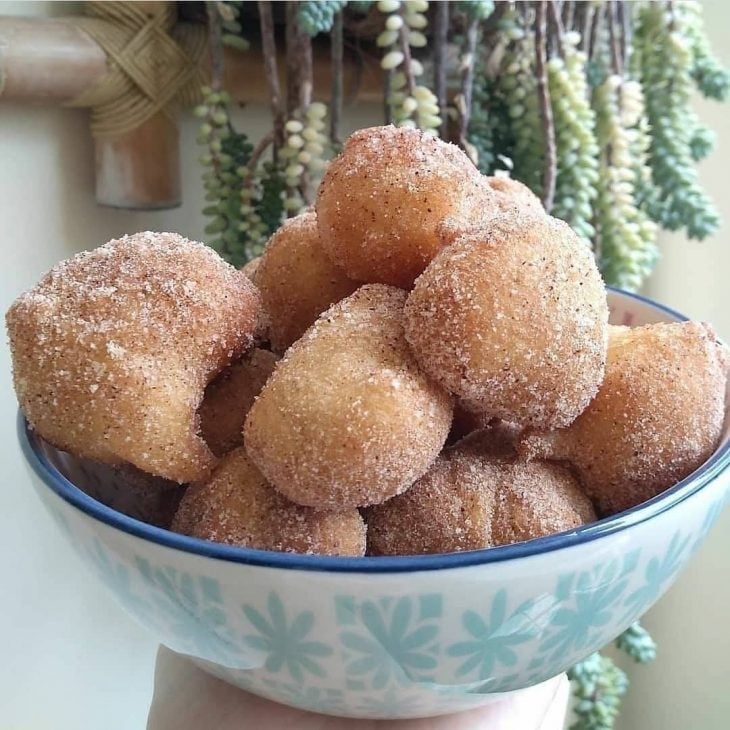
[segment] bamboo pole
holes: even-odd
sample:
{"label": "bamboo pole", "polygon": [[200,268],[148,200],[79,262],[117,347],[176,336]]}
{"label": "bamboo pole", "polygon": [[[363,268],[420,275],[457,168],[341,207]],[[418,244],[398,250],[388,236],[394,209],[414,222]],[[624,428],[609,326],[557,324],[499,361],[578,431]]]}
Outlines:
{"label": "bamboo pole", "polygon": [[[0,17],[0,100],[62,104],[70,102],[99,82],[106,70],[105,54],[95,41],[73,24],[73,19]],[[243,52],[229,48],[225,49],[225,86],[235,101],[243,103],[270,103],[261,49],[253,44],[249,51]],[[382,100],[382,74],[377,56],[357,56],[344,52],[343,98],[369,102]],[[315,85],[318,89],[329,89],[332,83],[330,51],[327,43],[314,43],[313,48],[313,70]],[[281,49],[277,58],[280,81],[285,86],[285,59]]]}
{"label": "bamboo pole", "polygon": [[[104,50],[69,17],[65,19],[0,17],[0,101],[69,104],[100,82],[108,69]],[[179,133],[176,121],[161,111],[137,128],[119,137],[95,139],[96,197],[99,204],[130,209],[153,209],[175,207],[181,203]],[[262,50],[255,47],[244,53],[226,48],[224,85],[235,101],[245,104],[270,103]],[[353,55],[345,55],[343,74],[344,98],[372,101],[381,99],[379,58],[373,57],[355,59]],[[313,75],[318,89],[330,89],[332,73],[329,46],[319,43],[313,50]],[[283,89],[286,82],[283,72],[286,66],[282,52],[277,64]],[[150,13],[162,12],[165,3],[145,2]]]}

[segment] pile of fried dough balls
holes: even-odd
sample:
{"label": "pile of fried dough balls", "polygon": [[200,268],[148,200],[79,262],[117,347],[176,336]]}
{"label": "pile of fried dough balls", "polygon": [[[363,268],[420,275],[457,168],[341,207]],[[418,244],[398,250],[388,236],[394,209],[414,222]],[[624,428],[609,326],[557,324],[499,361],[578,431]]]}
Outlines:
{"label": "pile of fried dough balls", "polygon": [[14,303],[7,315],[17,395],[29,423],[45,441],[76,456],[150,475],[150,481],[187,485],[169,528],[199,538],[260,549],[355,556],[436,553],[478,549],[569,530],[644,502],[698,468],[716,449],[723,423],[728,354],[708,325],[690,322],[628,328],[609,326],[606,292],[589,247],[563,222],[547,215],[534,195],[515,180],[483,177],[460,149],[416,130],[387,126],[356,131],[328,167],[313,208],[288,221],[272,236],[261,258],[237,272],[209,248],[171,233],[141,233],[124,237],[61,263]]}

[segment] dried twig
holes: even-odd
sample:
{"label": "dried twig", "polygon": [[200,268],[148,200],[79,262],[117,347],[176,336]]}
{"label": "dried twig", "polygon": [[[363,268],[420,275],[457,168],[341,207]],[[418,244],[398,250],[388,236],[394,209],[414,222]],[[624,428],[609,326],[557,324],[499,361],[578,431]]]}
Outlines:
{"label": "dried twig", "polygon": [[606,5],[602,3],[597,6],[593,14],[590,35],[590,41],[587,45],[586,53],[589,60],[593,58],[596,52],[600,40],[599,37],[599,31],[604,19],[606,7]]}
{"label": "dried twig", "polygon": [[383,86],[384,92],[383,96],[384,104],[384,123],[387,125],[393,122],[392,108],[389,100],[392,89],[392,84],[393,70],[387,70],[383,72]]}
{"label": "dried twig", "polygon": [[433,45],[434,51],[434,90],[442,117],[442,122],[439,132],[442,138],[446,136],[446,121],[447,87],[446,58],[448,37],[449,15],[449,0],[444,0],[435,4]]}
{"label": "dried twig", "polygon": [[264,68],[269,94],[270,103],[272,112],[275,138],[274,143],[274,153],[282,146],[284,141],[284,122],[285,112],[283,107],[277,67],[277,55],[271,2],[258,2],[262,43],[262,50],[264,61]]}
{"label": "dried twig", "polygon": [[621,75],[623,71],[623,63],[620,48],[619,33],[617,13],[617,3],[613,2],[608,2],[608,18],[609,40],[612,68],[615,74]]}
{"label": "dried twig", "polygon": [[625,67],[629,62],[631,50],[632,32],[632,25],[631,18],[633,10],[633,6],[623,0],[619,0],[617,3],[618,18],[621,29],[622,55]]}
{"label": "dried twig", "polygon": [[543,129],[544,149],[545,154],[543,174],[543,184],[542,201],[545,209],[549,214],[553,205],[557,172],[557,165],[554,123],[551,105],[547,74],[546,30],[547,22],[547,0],[541,0],[536,3],[535,41],[537,88]]}
{"label": "dried twig", "polygon": [[591,46],[591,34],[593,26],[593,20],[595,12],[595,8],[592,3],[584,2],[581,5],[583,9],[582,15],[583,19],[581,34],[581,50],[583,50],[587,55]]}
{"label": "dried twig", "polygon": [[311,38],[300,29],[297,20],[297,2],[287,2],[286,15],[286,53],[287,75],[287,113],[289,117],[295,116],[311,103],[313,79]]}
{"label": "dried twig", "polygon": [[342,110],[343,88],[343,20],[342,11],[335,14],[331,34],[331,47],[332,81],[330,105],[330,138],[333,145],[339,145],[341,141],[339,131]]}
{"label": "dried twig", "polygon": [[464,150],[468,150],[468,129],[471,116],[472,107],[475,60],[479,35],[479,19],[471,19],[467,27],[464,54],[462,58],[461,73],[461,83],[459,117],[460,124],[459,135],[460,144]]}
{"label": "dried twig", "polygon": [[[408,31],[407,26],[405,22],[399,31],[401,51],[404,57],[402,64],[406,82],[406,89],[409,96],[413,97],[415,89],[415,80],[412,68],[410,48],[408,41]],[[413,119],[416,125],[419,126],[419,117],[417,109],[413,115]]]}
{"label": "dried twig", "polygon": [[564,29],[561,15],[554,0],[548,0],[548,12],[552,28],[554,32],[554,43],[561,58],[565,58],[565,54],[563,41]]}
{"label": "dried twig", "polygon": [[215,91],[223,90],[224,62],[222,40],[222,26],[221,19],[216,2],[208,2],[206,5],[208,20],[209,48],[211,65],[211,88]]}
{"label": "dried twig", "polygon": [[251,187],[253,183],[256,168],[261,158],[268,148],[274,143],[275,137],[275,131],[271,130],[258,141],[245,165],[249,171],[243,182],[243,187]]}
{"label": "dried twig", "polygon": [[565,0],[562,7],[563,24],[565,29],[569,31],[573,30],[573,26],[575,15],[575,8],[576,4],[575,0]]}

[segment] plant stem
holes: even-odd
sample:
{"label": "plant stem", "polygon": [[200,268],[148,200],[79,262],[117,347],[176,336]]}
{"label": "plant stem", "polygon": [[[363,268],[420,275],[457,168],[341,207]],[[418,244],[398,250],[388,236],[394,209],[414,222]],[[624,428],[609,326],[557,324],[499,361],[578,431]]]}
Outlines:
{"label": "plant stem", "polygon": [[587,55],[591,46],[591,32],[593,28],[593,19],[595,12],[594,6],[591,3],[585,2],[581,4],[583,12],[583,24],[581,34],[581,48]]}
{"label": "plant stem", "polygon": [[286,15],[286,51],[287,73],[287,113],[290,118],[295,116],[308,106],[311,102],[313,79],[311,38],[299,28],[296,17],[297,11],[297,2],[287,2]]}
{"label": "plant stem", "polygon": [[252,185],[256,168],[261,157],[275,140],[275,133],[273,129],[260,139],[252,151],[246,165],[250,170],[243,183],[246,188]]}
{"label": "plant stem", "polygon": [[434,90],[442,116],[442,121],[439,131],[440,136],[444,139],[447,129],[446,116],[445,112],[447,101],[447,61],[446,56],[448,37],[449,15],[449,0],[443,0],[435,4],[434,25]]}
{"label": "plant stem", "polygon": [[563,27],[562,18],[554,0],[548,0],[548,8],[551,24],[554,31],[554,42],[560,57],[564,59],[565,55],[563,41],[563,35],[564,31]]}
{"label": "plant stem", "polygon": [[[408,41],[408,29],[405,21],[400,30],[400,39],[401,51],[404,57],[402,64],[404,73],[406,80],[406,87],[408,95],[412,97],[415,89],[415,80],[412,69],[410,47]],[[417,110],[412,117],[416,125],[419,126],[419,115]]]}
{"label": "plant stem", "polygon": [[259,2],[258,7],[260,19],[260,26],[262,41],[262,49],[264,61],[264,69],[268,88],[274,128],[274,155],[284,143],[284,132],[285,116],[279,82],[277,63],[277,55],[271,2]]}
{"label": "plant stem", "polygon": [[343,20],[342,11],[335,14],[331,34],[331,47],[332,81],[330,107],[330,138],[333,145],[337,146],[341,143],[339,129],[342,110],[343,86]]}
{"label": "plant stem", "polygon": [[471,117],[472,107],[475,60],[479,35],[479,20],[475,18],[469,21],[466,33],[465,51],[462,62],[461,99],[459,140],[463,150],[468,150],[468,130]]}
{"label": "plant stem", "polygon": [[587,57],[590,61],[593,58],[598,46],[599,38],[599,30],[604,18],[606,8],[606,4],[599,4],[596,8],[593,14],[590,37],[590,41],[586,48]]}
{"label": "plant stem", "polygon": [[617,13],[617,3],[613,2],[609,2],[608,7],[608,17],[609,39],[612,67],[615,74],[621,75],[623,70],[623,65],[619,42],[619,35]]}
{"label": "plant stem", "polygon": [[223,87],[224,64],[222,40],[222,27],[220,15],[217,6],[217,2],[208,2],[206,5],[208,20],[209,48],[211,65],[211,88],[215,91],[221,91]]}
{"label": "plant stem", "polygon": [[621,29],[622,49],[622,57],[624,62],[624,66],[628,65],[630,58],[632,23],[632,15],[633,7],[628,3],[622,0],[617,2],[618,18]]}
{"label": "plant stem", "polygon": [[564,27],[568,30],[572,30],[574,21],[575,13],[575,6],[576,4],[574,0],[566,0],[563,4],[562,13],[564,21]]}
{"label": "plant stem", "polygon": [[386,70],[383,74],[383,86],[384,92],[383,96],[384,102],[384,123],[388,125],[393,123],[392,108],[389,99],[391,93],[393,70]]}
{"label": "plant stem", "polygon": [[554,123],[550,98],[550,93],[547,79],[546,50],[547,0],[541,0],[536,3],[535,42],[537,87],[543,131],[545,157],[544,161],[542,202],[546,212],[550,213],[553,207],[557,170],[556,148]]}

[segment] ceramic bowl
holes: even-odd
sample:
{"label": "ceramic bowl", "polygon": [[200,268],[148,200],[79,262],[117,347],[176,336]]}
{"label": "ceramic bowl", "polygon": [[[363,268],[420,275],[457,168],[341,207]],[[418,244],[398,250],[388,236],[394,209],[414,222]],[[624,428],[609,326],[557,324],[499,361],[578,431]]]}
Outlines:
{"label": "ceramic bowl", "polygon": [[[409,718],[456,712],[490,702],[497,694],[514,691],[557,675],[609,642],[645,612],[665,592],[702,542],[730,491],[730,442],[727,428],[717,452],[694,473],[653,500],[624,513],[572,531],[513,545],[446,555],[373,558],[340,558],[273,553],[215,544],[175,534],[144,523],[102,505],[72,483],[63,455],[39,441],[20,417],[19,437],[35,487],[49,512],[81,558],[133,616],[165,645],[229,682],[283,704],[334,715],[364,718]],[[613,323],[634,325],[684,319],[680,314],[635,295],[614,291],[609,294]]]}

